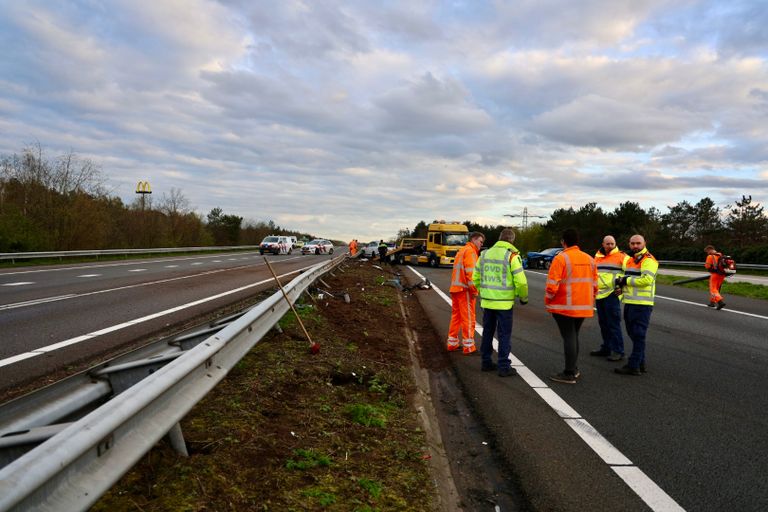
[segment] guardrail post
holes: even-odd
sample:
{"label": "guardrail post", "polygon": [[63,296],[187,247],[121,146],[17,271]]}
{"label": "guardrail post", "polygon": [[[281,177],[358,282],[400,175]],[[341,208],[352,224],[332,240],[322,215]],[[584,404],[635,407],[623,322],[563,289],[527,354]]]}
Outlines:
{"label": "guardrail post", "polygon": [[185,457],[189,456],[186,445],[180,425],[180,423],[175,423],[167,433],[167,437],[172,447],[176,452]]}

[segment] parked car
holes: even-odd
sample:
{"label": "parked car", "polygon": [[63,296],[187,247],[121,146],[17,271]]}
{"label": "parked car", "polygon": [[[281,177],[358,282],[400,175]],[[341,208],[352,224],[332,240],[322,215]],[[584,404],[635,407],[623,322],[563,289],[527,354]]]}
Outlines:
{"label": "parked car", "polygon": [[306,242],[303,240],[296,240],[298,241],[294,242],[294,248],[298,248],[296,249],[302,248],[305,244]]}
{"label": "parked car", "polygon": [[529,251],[524,261],[524,268],[534,268],[549,269],[553,258],[563,250],[562,248],[550,248],[540,251]]}
{"label": "parked car", "polygon": [[270,252],[276,255],[281,254],[291,254],[293,246],[292,240],[286,236],[267,236],[262,241],[259,247],[259,251],[262,255],[266,252]]}
{"label": "parked car", "polygon": [[316,239],[307,243],[303,246],[301,250],[302,254],[333,254],[334,249],[333,244],[329,241],[325,239]]}
{"label": "parked car", "polygon": [[378,256],[378,249],[379,241],[371,241],[362,248],[362,253],[363,257],[372,258]]}

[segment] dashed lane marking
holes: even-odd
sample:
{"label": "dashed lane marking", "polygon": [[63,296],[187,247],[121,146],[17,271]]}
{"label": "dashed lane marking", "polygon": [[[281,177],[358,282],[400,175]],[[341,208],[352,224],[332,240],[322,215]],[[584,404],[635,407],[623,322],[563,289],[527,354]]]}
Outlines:
{"label": "dashed lane marking", "polygon": [[138,269],[133,269],[127,270],[130,272],[142,272],[148,270],[145,268],[140,268]]}
{"label": "dashed lane marking", "polygon": [[34,284],[34,282],[13,282],[11,283],[6,283],[1,286],[20,286]]}
{"label": "dashed lane marking", "polygon": [[[0,360],[0,367],[6,366],[27,359],[41,355],[100,336],[131,326],[135,325],[160,317],[185,309],[192,307],[252,288],[270,282],[274,282],[274,278],[269,278],[245,286],[207,297],[172,308],[139,318],[135,319],[79,336],[65,340],[24,353],[19,354]],[[303,272],[315,265],[311,265],[282,274],[278,276],[280,278]]]}
{"label": "dashed lane marking", "polygon": [[[510,353],[510,360],[520,376],[565,422],[584,441],[652,510],[660,512],[672,512],[685,511],[682,507],[662,489],[638,468],[593,427],[575,410],[540,379],[516,357]],[[450,305],[452,300],[432,282],[432,289]],[[407,267],[420,278],[426,278],[412,267]],[[494,350],[498,352],[498,341],[494,336],[493,343]],[[476,331],[482,336],[482,326],[476,326]]]}
{"label": "dashed lane marking", "polygon": [[[114,288],[82,293],[83,294],[69,294],[51,297],[41,298],[12,304],[0,305],[0,311],[22,307],[31,306],[43,303],[82,297],[118,291],[164,283],[193,278],[217,273],[243,269],[259,265],[259,263],[247,265],[212,270],[190,275],[176,277],[141,283]],[[298,259],[298,257],[295,257],[282,260],[282,262]]]}
{"label": "dashed lane marking", "polygon": [[86,274],[82,275],[76,276],[78,278],[87,278],[98,277],[102,275],[103,274]]}

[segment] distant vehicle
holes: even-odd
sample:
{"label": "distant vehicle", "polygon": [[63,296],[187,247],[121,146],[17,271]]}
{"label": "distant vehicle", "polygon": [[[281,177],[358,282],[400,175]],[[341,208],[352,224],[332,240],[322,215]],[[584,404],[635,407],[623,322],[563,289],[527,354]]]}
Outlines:
{"label": "distant vehicle", "polygon": [[547,269],[551,266],[552,259],[564,249],[561,248],[550,248],[540,251],[529,251],[524,261],[524,267],[530,269],[534,268]]}
{"label": "distant vehicle", "polygon": [[378,251],[379,241],[371,241],[362,248],[362,253],[363,257],[372,258],[376,257],[379,253]]}
{"label": "distant vehicle", "polygon": [[294,242],[294,248],[300,248],[304,246],[306,242],[303,240],[298,240]]}
{"label": "distant vehicle", "polygon": [[439,221],[433,223],[428,226],[427,238],[423,239],[417,238],[408,238],[402,239],[396,248],[390,254],[391,258],[398,264],[425,264],[433,267],[446,266],[453,266],[454,258],[458,252],[468,241],[469,232],[466,225],[456,222]]}
{"label": "distant vehicle", "polygon": [[291,254],[293,246],[292,240],[286,236],[267,236],[262,241],[259,247],[260,254],[262,255],[266,252],[270,252],[276,255],[281,254]]}
{"label": "distant vehicle", "polygon": [[292,247],[297,247],[297,245],[296,245],[298,241],[296,236],[288,236],[292,243]]}
{"label": "distant vehicle", "polygon": [[329,241],[325,239],[315,239],[305,244],[301,249],[302,254],[314,254],[318,255],[323,254],[333,254],[334,249],[333,244]]}

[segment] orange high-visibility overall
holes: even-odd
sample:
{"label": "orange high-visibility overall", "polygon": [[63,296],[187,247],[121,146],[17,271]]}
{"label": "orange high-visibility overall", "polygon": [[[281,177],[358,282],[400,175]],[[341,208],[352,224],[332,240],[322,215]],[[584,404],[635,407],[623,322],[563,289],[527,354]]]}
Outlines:
{"label": "orange high-visibility overall", "polygon": [[723,255],[720,253],[715,253],[707,256],[705,264],[705,268],[710,272],[709,285],[710,301],[716,303],[724,300],[720,293],[720,290],[726,276],[717,272],[719,258]]}
{"label": "orange high-visibility overall", "polygon": [[453,266],[450,291],[452,302],[452,309],[448,335],[447,346],[448,351],[458,350],[460,345],[459,337],[461,334],[463,354],[470,354],[476,351],[474,340],[475,325],[476,321],[475,314],[476,297],[478,293],[472,279],[478,256],[478,250],[474,243],[468,242],[456,255]]}

